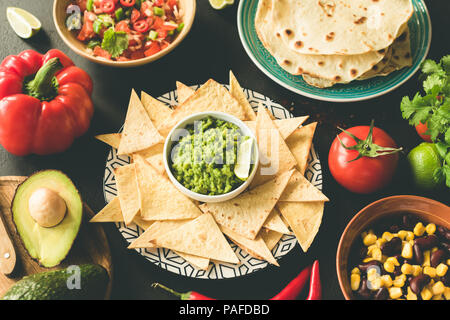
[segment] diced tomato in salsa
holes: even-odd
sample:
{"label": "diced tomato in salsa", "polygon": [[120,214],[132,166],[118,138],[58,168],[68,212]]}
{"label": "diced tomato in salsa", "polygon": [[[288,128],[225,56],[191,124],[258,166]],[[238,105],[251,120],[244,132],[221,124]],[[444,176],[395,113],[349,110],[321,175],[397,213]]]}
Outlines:
{"label": "diced tomato in salsa", "polygon": [[144,52],[145,56],[150,56],[155,54],[160,51],[161,51],[161,49],[160,45],[157,41],[153,41],[150,45],[148,49]]}
{"label": "diced tomato in salsa", "polygon": [[93,21],[95,21],[96,17],[96,15],[90,12],[86,11],[85,12],[84,17],[83,26],[79,33],[77,38],[81,41],[86,41],[91,39],[96,35],[93,28]]}
{"label": "diced tomato in salsa", "polygon": [[111,60],[111,54],[109,54],[109,52],[103,49],[99,46],[96,46],[93,52],[94,56],[98,56],[106,59]]}

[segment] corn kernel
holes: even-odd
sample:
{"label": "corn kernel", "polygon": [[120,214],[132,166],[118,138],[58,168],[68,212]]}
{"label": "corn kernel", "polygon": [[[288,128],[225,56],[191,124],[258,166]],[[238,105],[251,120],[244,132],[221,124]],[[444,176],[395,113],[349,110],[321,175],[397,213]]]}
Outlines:
{"label": "corn kernel", "polygon": [[387,240],[385,241],[389,241],[395,236],[392,233],[388,232],[384,232],[382,235],[382,239]]}
{"label": "corn kernel", "polygon": [[431,291],[427,288],[425,287],[421,292],[421,296],[423,300],[429,300],[431,299],[433,295]]}
{"label": "corn kernel", "polygon": [[413,232],[409,231],[408,231],[406,236],[405,239],[406,241],[410,241],[414,240],[415,236]]}
{"label": "corn kernel", "polygon": [[431,253],[433,253],[439,249],[437,247],[433,247],[431,250]]}
{"label": "corn kernel", "polygon": [[[402,289],[397,287],[392,287],[388,289],[389,291],[389,295],[391,299],[397,299],[401,297],[402,295]],[[430,293],[431,295],[431,292]]]}
{"label": "corn kernel", "polygon": [[442,277],[446,274],[448,270],[448,266],[442,263],[440,263],[436,268],[436,275],[440,277]]}
{"label": "corn kernel", "polygon": [[384,264],[383,266],[386,272],[391,273],[393,273],[395,270],[395,264],[394,266],[393,262],[387,261],[390,259],[387,259],[387,260]]}
{"label": "corn kernel", "polygon": [[436,269],[432,267],[426,266],[423,270],[423,274],[425,274],[431,277],[432,278],[436,277],[437,273],[436,274]]}
{"label": "corn kernel", "polygon": [[360,274],[354,273],[350,276],[351,288],[353,291],[357,291],[359,289],[361,277]]}
{"label": "corn kernel", "polygon": [[382,281],[381,277],[378,277],[370,282],[371,286],[369,288],[372,290],[376,290],[380,289],[383,285],[383,281]]}
{"label": "corn kernel", "polygon": [[367,270],[367,280],[372,281],[378,278],[379,278],[380,274],[379,276],[378,268],[374,267],[372,267]]}
{"label": "corn kernel", "polygon": [[430,223],[425,227],[425,231],[428,232],[426,233],[430,235],[435,233],[436,229],[436,225],[432,223]]}
{"label": "corn kernel", "polygon": [[450,259],[447,259],[446,264],[449,265],[450,265]]}
{"label": "corn kernel", "polygon": [[432,300],[444,300],[443,297],[443,296],[441,293],[440,295],[436,295],[432,297]]}
{"label": "corn kernel", "polygon": [[351,274],[361,274],[360,270],[358,270],[360,269],[356,267],[351,270]]}
{"label": "corn kernel", "polygon": [[431,292],[432,290],[433,295],[439,295],[444,293],[445,287],[442,281],[437,281],[431,288]]}
{"label": "corn kernel", "polygon": [[450,287],[445,287],[444,292],[443,294],[446,300],[450,300]]}
{"label": "corn kernel", "polygon": [[430,250],[427,250],[423,252],[424,259],[423,260],[422,266],[430,266],[431,264],[430,260],[431,254]]}
{"label": "corn kernel", "polygon": [[407,288],[407,292],[406,299],[409,300],[416,300],[418,299],[416,294],[412,291],[410,287]]}
{"label": "corn kernel", "polygon": [[406,263],[402,265],[401,270],[402,273],[408,275],[413,274],[414,270],[412,266],[409,264]]}
{"label": "corn kernel", "polygon": [[363,240],[364,245],[367,246],[367,247],[372,245],[375,244],[376,240],[377,240],[377,236],[374,234],[372,233],[370,233],[366,235]]}
{"label": "corn kernel", "polygon": [[405,240],[406,237],[408,233],[409,232],[405,230],[401,230],[398,232],[398,236],[401,240]]}
{"label": "corn kernel", "polygon": [[421,222],[417,223],[413,231],[416,237],[417,236],[419,237],[423,235],[425,231],[425,229],[424,225]]}
{"label": "corn kernel", "polygon": [[413,255],[413,250],[411,244],[408,242],[403,245],[402,253],[401,254],[403,258],[408,259],[412,259]]}
{"label": "corn kernel", "polygon": [[383,256],[382,253],[381,249],[377,247],[378,248],[376,248],[372,250],[372,254],[371,254],[373,258],[374,259],[380,261],[381,261]]}
{"label": "corn kernel", "polygon": [[415,277],[421,274],[422,272],[422,267],[419,265],[413,265],[412,267],[413,269],[413,273],[411,274]]}
{"label": "corn kernel", "polygon": [[368,257],[364,259],[363,258],[363,263],[366,263],[371,261],[374,260],[372,257]]}
{"label": "corn kernel", "polygon": [[393,285],[393,281],[390,275],[385,275],[381,276],[381,278],[383,282],[383,286],[387,288],[391,287]]}
{"label": "corn kernel", "polygon": [[405,274],[401,274],[403,275],[400,275],[396,277],[395,278],[393,282],[393,285],[396,287],[403,287],[405,283],[406,279],[406,275]]}
{"label": "corn kernel", "polygon": [[397,259],[396,257],[390,257],[386,259],[386,262],[390,262],[391,263],[395,266],[400,266],[400,264]]}
{"label": "corn kernel", "polygon": [[379,238],[376,240],[376,244],[379,248],[380,247],[385,243],[387,242],[387,240],[383,238]]}
{"label": "corn kernel", "polygon": [[363,239],[369,234],[367,233],[369,232],[365,231],[361,233],[361,238]]}

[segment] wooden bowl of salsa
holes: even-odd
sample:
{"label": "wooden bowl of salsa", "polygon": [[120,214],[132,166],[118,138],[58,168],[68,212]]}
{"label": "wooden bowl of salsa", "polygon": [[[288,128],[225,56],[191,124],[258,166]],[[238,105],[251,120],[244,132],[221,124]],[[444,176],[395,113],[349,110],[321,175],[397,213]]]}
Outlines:
{"label": "wooden bowl of salsa", "polygon": [[407,195],[401,195],[399,196],[393,196],[381,199],[370,204],[357,213],[348,224],[343,233],[340,240],[337,251],[336,262],[337,273],[340,287],[345,299],[351,300],[355,298],[350,286],[350,274],[349,269],[352,265],[350,261],[357,254],[357,241],[361,236],[362,232],[375,228],[380,221],[386,225],[386,219],[394,219],[403,214],[410,214],[427,223],[433,223],[444,227],[450,230],[450,207],[437,201],[423,197]]}
{"label": "wooden bowl of salsa", "polygon": [[[137,67],[155,61],[167,54],[180,44],[189,32],[194,20],[196,9],[196,0],[157,0],[154,4],[150,1],[128,0],[54,0],[53,17],[56,28],[63,41],[77,54],[87,59],[100,64],[116,67]],[[69,31],[69,25],[74,29]],[[125,49],[127,41],[129,46]]]}

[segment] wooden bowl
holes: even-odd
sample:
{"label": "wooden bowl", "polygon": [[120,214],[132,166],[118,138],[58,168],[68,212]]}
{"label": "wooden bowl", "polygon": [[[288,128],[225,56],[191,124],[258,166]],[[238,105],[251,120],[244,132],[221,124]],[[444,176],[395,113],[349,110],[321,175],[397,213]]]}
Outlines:
{"label": "wooden bowl", "polygon": [[96,57],[86,51],[86,44],[80,41],[76,37],[76,33],[68,30],[65,23],[68,15],[66,12],[68,5],[74,2],[70,0],[54,0],[53,11],[53,17],[56,28],[63,41],[74,51],[79,55],[87,59],[100,64],[116,67],[134,67],[143,65],[157,60],[167,54],[180,44],[189,32],[192,26],[194,20],[196,9],[196,0],[179,0],[180,5],[180,9],[184,11],[183,20],[184,28],[171,44],[166,48],[151,56],[140,59],[128,61],[112,61],[97,57]]}
{"label": "wooden bowl", "polygon": [[370,204],[357,213],[349,223],[345,229],[342,235],[337,249],[336,264],[338,279],[342,293],[347,300],[351,300],[355,298],[350,287],[348,268],[348,264],[350,251],[354,242],[361,234],[364,231],[371,228],[378,219],[400,212],[410,212],[424,222],[431,222],[445,227],[450,229],[450,207],[437,201],[422,197],[405,195],[394,196],[381,199]]}

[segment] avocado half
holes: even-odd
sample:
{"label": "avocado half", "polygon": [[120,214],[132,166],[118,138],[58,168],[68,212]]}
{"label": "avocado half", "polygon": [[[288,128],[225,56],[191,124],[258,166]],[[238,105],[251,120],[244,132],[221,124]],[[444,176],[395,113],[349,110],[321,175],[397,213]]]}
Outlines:
{"label": "avocado half", "polygon": [[[82,220],[83,210],[83,203],[78,191],[71,180],[63,172],[56,170],[46,170],[35,173],[18,186],[15,195],[13,199],[11,208],[15,225],[24,245],[31,257],[37,260],[42,266],[50,268],[59,264],[68,254],[79,231]],[[28,205],[30,196],[39,188],[47,188],[56,192],[64,199],[67,209],[66,213],[62,221],[56,226],[47,228],[43,227],[36,223],[30,214]]]}

